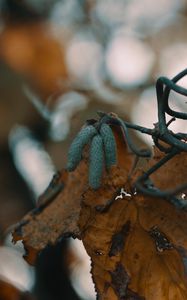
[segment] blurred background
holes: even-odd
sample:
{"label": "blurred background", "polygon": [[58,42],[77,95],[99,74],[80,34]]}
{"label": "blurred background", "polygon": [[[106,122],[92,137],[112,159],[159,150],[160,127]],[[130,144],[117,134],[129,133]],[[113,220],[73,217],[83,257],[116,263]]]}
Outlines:
{"label": "blurred background", "polygon": [[[0,0],[0,171],[0,300],[19,300],[23,299],[50,300],[64,299],[69,300],[95,300],[95,293],[90,274],[90,262],[80,241],[74,240],[62,241],[56,246],[47,248],[39,257],[35,268],[28,265],[22,258],[24,251],[21,243],[11,244],[11,229],[28,211],[35,207],[38,197],[46,188],[56,170],[65,167],[68,148],[73,138],[86,119],[95,118],[97,110],[117,112],[122,118],[151,128],[157,120],[155,82],[159,76],[165,75],[171,78],[187,66],[187,0],[139,0]],[[179,111],[187,110],[185,98],[171,93],[171,106]],[[187,127],[183,120],[171,123],[172,130],[185,132]],[[151,146],[152,140],[144,136],[135,136],[136,143]],[[180,83],[186,87],[187,80],[183,79]]]}

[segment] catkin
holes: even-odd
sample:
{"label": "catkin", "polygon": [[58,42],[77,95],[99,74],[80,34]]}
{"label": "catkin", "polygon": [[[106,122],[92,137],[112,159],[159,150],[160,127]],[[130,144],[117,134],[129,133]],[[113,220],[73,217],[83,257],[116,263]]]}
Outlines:
{"label": "catkin", "polygon": [[95,127],[91,125],[84,127],[77,135],[73,141],[69,149],[68,156],[67,170],[69,171],[73,171],[77,166],[81,160],[82,158],[82,153],[84,146],[88,143],[89,143],[93,136],[97,134],[97,131]]}
{"label": "catkin", "polygon": [[91,143],[90,150],[90,155],[89,174],[89,184],[93,189],[97,189],[99,188],[101,184],[101,180],[103,171],[104,159],[103,145],[103,141],[101,135],[97,134],[99,135],[94,136]]}
{"label": "catkin", "polygon": [[101,135],[103,140],[104,146],[105,160],[106,168],[108,169],[112,166],[117,164],[117,153],[115,137],[114,136],[112,130],[109,125],[105,124],[104,123],[101,127],[100,132]]}

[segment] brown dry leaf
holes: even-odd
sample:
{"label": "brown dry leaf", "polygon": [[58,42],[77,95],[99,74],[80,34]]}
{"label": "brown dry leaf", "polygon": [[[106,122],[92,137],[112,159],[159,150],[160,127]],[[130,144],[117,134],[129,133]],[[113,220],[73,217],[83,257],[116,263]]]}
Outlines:
{"label": "brown dry leaf", "polygon": [[[81,208],[81,196],[88,187],[88,169],[87,148],[85,152],[85,157],[74,172],[69,173],[64,170],[56,177],[54,179],[45,193],[40,198],[38,208],[25,216],[18,226],[16,228],[13,234],[14,241],[23,240],[23,243],[27,252],[25,259],[31,264],[33,264],[38,253],[44,249],[49,244],[55,244],[60,238],[69,236],[78,237],[80,236],[80,231],[78,225],[79,216]],[[119,185],[119,181],[124,182],[124,178],[127,178],[127,171],[132,163],[133,159],[133,155],[130,154],[124,155],[126,147],[121,131],[115,125],[113,129],[116,136],[116,140],[118,149],[118,158],[120,166],[114,167],[111,173],[105,175],[105,182],[113,182],[113,192]]]}
{"label": "brown dry leaf", "polygon": [[[38,208],[27,215],[24,218],[15,230],[13,237],[15,241],[23,239],[23,243],[27,252],[26,259],[30,264],[33,264],[38,253],[42,250],[49,244],[53,244],[57,242],[57,240],[65,236],[79,236],[79,229],[77,225],[77,222],[79,218],[81,196],[85,188],[87,181],[87,175],[88,171],[86,162],[82,161],[79,167],[69,175],[66,171],[62,171],[57,181],[51,183],[46,196],[46,193],[40,197],[39,206]],[[57,194],[54,199],[54,197],[52,192],[54,189]],[[62,191],[58,193],[58,188],[62,187]]]}
{"label": "brown dry leaf", "polygon": [[[79,225],[82,233],[81,238],[88,253],[92,260],[92,273],[99,299],[115,300],[120,299],[135,299],[164,300],[187,299],[187,280],[185,272],[184,259],[186,254],[187,244],[187,213],[179,211],[169,203],[161,199],[152,199],[144,196],[136,195],[132,195],[116,194],[109,188],[99,193],[89,190],[84,195],[84,200],[82,206],[80,221]],[[107,200],[113,199],[113,203],[103,212],[100,208],[100,204]],[[92,205],[95,200],[96,206]]]}
{"label": "brown dry leaf", "polygon": [[[184,184],[186,183],[187,171],[187,156],[185,152],[184,152],[174,156],[174,157],[161,167],[158,171],[151,175],[151,178],[157,187],[163,190],[173,189],[180,185]],[[150,168],[152,166],[165,156],[159,149],[155,147],[154,150],[154,159],[151,160],[149,164]]]}
{"label": "brown dry leaf", "polygon": [[31,297],[29,293],[24,293],[19,290],[10,283],[7,282],[2,279],[0,279],[0,299],[3,300],[30,300],[35,299]]}
{"label": "brown dry leaf", "polygon": [[[122,184],[123,191],[117,195],[113,191],[109,186],[102,190],[99,195],[92,190],[88,190],[83,197],[82,207],[79,226],[82,228],[82,239],[86,249],[92,260],[92,273],[98,295],[98,299],[137,299],[164,300],[187,299],[187,276],[186,278],[187,267],[185,264],[187,252],[187,212],[178,210],[166,200],[131,194],[131,191],[127,184]],[[159,182],[162,188],[169,188],[163,182],[165,178],[169,186],[173,187],[185,182],[187,155],[182,153],[174,158],[165,165],[159,175],[154,174],[154,181],[157,185]],[[155,157],[150,161],[150,165],[155,164],[163,156],[157,151]],[[102,212],[101,205],[106,202],[106,198],[110,206]],[[176,173],[181,174],[175,179]]]}
{"label": "brown dry leaf", "polygon": [[27,249],[31,248],[37,252],[43,249],[47,244],[56,242],[58,238],[68,234],[76,236],[81,239],[92,261],[92,274],[97,293],[97,299],[102,300],[170,300],[187,300],[187,282],[185,264],[187,245],[187,211],[178,210],[171,204],[165,200],[133,194],[128,177],[132,164],[133,156],[128,154],[121,133],[118,128],[114,127],[118,148],[119,165],[111,169],[110,173],[105,173],[101,188],[96,191],[88,188],[87,177],[87,161],[83,160],[77,170],[66,175],[67,177],[58,181],[64,182],[64,188],[52,202],[44,201],[42,210],[37,214],[33,213],[26,216],[23,223],[19,226],[14,234],[14,239],[22,239]]}

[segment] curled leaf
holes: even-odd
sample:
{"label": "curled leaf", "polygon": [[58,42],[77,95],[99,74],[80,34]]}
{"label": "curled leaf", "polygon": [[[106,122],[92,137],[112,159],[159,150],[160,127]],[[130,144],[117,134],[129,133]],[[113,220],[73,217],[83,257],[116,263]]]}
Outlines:
{"label": "curled leaf", "polygon": [[[70,173],[63,171],[55,182],[54,186],[49,188],[47,193],[53,196],[52,200],[46,198],[46,194],[37,210],[27,215],[16,229],[14,233],[14,240],[22,239],[26,248],[29,250],[27,259],[31,261],[32,253],[36,254],[49,244],[55,244],[59,238],[70,236],[77,237],[82,240],[92,262],[91,270],[97,293],[97,300],[120,300],[124,299],[149,300],[187,300],[187,268],[186,264],[187,252],[187,211],[178,209],[168,201],[160,198],[154,198],[139,194],[132,188],[133,183],[129,176],[134,158],[128,152],[120,126],[111,126],[115,137],[117,148],[118,164],[111,167],[110,172],[104,169],[101,187],[97,190],[91,189],[88,184],[88,146],[84,151],[82,160],[76,170]],[[177,169],[184,173],[180,176],[186,177],[186,169],[182,165],[186,159],[185,153],[183,159],[179,159]],[[61,182],[65,186],[56,195],[52,193],[54,187],[59,187]],[[168,171],[166,180],[172,179],[173,173]],[[148,163],[153,164],[157,158],[155,157]],[[161,177],[164,181],[164,173],[160,170]],[[171,167],[167,163],[165,173],[167,169]]]}
{"label": "curled leaf", "polygon": [[[81,208],[82,195],[88,187],[88,162],[89,150],[87,146],[82,156],[84,156],[76,170],[70,173],[64,170],[57,175],[52,181],[45,193],[39,198],[39,203],[37,208],[26,215],[16,227],[13,233],[13,238],[14,242],[22,239],[26,250],[26,255],[25,257],[28,262],[32,264],[35,262],[36,257],[47,245],[54,244],[61,238],[70,236],[77,237],[81,236],[78,224],[79,216]],[[126,178],[134,157],[131,154],[123,155],[126,148],[120,129],[114,127],[114,132],[116,136],[116,141],[118,148],[119,161],[121,165],[112,169],[110,173],[104,173],[105,180],[102,185],[108,182],[108,184],[112,181],[113,187],[117,186],[119,179],[122,181]],[[122,177],[120,172],[125,164]]]}
{"label": "curled leaf", "polygon": [[[79,229],[77,225],[77,221],[79,217],[81,196],[87,185],[87,176],[88,170],[86,162],[84,161],[80,163],[80,167],[70,174],[65,171],[62,171],[57,182],[53,184],[53,188],[48,188],[48,198],[45,193],[43,197],[41,195],[39,206],[24,217],[22,221],[17,226],[13,234],[13,241],[22,240],[26,250],[26,259],[30,264],[34,264],[37,254],[39,253],[48,245],[56,243],[60,238],[70,236],[79,236]],[[51,192],[51,189],[55,190],[55,188],[59,186],[60,182],[64,186],[60,192],[58,192],[56,196]]]}

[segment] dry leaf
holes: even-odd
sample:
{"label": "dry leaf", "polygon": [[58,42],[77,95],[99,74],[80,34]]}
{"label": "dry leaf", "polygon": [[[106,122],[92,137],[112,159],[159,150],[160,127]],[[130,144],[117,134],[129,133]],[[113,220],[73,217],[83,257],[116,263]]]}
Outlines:
{"label": "dry leaf", "polygon": [[[36,255],[49,244],[55,244],[60,238],[69,236],[78,237],[80,236],[80,231],[78,227],[78,223],[81,206],[81,198],[83,193],[88,187],[88,160],[86,150],[85,153],[85,158],[74,172],[69,173],[64,171],[53,180],[48,189],[40,198],[38,208],[27,215],[24,218],[16,228],[13,235],[15,241],[23,239],[23,242],[27,253],[25,258],[29,263],[33,264],[36,258]],[[116,139],[118,150],[118,156],[120,167],[114,167],[111,174],[106,174],[105,178],[105,182],[109,181],[110,183],[112,177],[113,189],[115,191],[119,181],[124,182],[124,178],[127,178],[127,173],[126,169],[130,169],[130,165],[132,164],[133,156],[130,154],[124,156],[124,149],[126,149],[122,134],[117,127],[114,126],[114,133],[119,137]],[[124,177],[120,175],[121,170]],[[60,192],[57,191],[61,188]]]}
{"label": "dry leaf", "polygon": [[84,160],[82,161],[79,168],[76,169],[72,174],[68,174],[66,171],[62,171],[57,182],[51,184],[48,190],[57,189],[61,186],[62,187],[62,191],[58,193],[53,201],[54,196],[51,192],[47,195],[50,197],[46,197],[46,192],[40,199],[40,206],[35,210],[28,214],[17,227],[14,233],[14,241],[22,239],[26,250],[27,250],[26,259],[32,265],[36,259],[36,255],[48,245],[56,243],[58,239],[67,236],[79,236],[79,229],[77,225],[77,222],[79,218],[81,196],[85,188],[87,181],[87,166]]}
{"label": "dry leaf", "polygon": [[104,300],[126,299],[131,300],[173,300],[178,299],[183,300],[187,299],[187,283],[185,263],[187,246],[187,212],[180,210],[165,200],[147,197],[133,192],[128,176],[132,166],[133,157],[128,153],[121,133],[117,127],[113,127],[118,147],[118,155],[119,161],[118,166],[112,168],[109,173],[105,173],[101,188],[95,191],[88,187],[87,178],[87,159],[83,160],[75,172],[66,174],[66,179],[57,180],[56,187],[60,181],[64,183],[64,188],[52,202],[45,202],[41,204],[43,208],[38,214],[32,213],[24,218],[24,223],[19,226],[14,234],[14,239],[22,239],[27,249],[31,248],[37,252],[41,250],[49,243],[55,243],[57,239],[68,234],[76,236],[81,239],[92,261],[92,274],[97,293],[97,299]]}
{"label": "dry leaf", "polygon": [[[184,262],[187,246],[187,213],[179,211],[169,203],[161,199],[151,199],[147,197],[138,195],[126,196],[123,194],[116,195],[113,190],[108,188],[99,194],[93,191],[89,190],[84,194],[80,220],[81,236],[85,247],[92,260],[92,274],[98,295],[98,299],[151,299],[149,300],[187,299],[187,285]],[[117,199],[103,212],[97,208],[107,199]],[[97,205],[93,207],[93,200],[97,200]]]}
{"label": "dry leaf", "polygon": [[[186,183],[187,169],[187,158],[186,151],[175,156],[165,164],[156,172],[151,176],[151,178],[157,187],[158,187],[163,190],[172,189],[176,188],[178,186]],[[154,150],[154,158],[150,161],[149,165],[151,166],[158,162],[158,161],[166,155],[162,153],[159,149],[155,147]]]}

